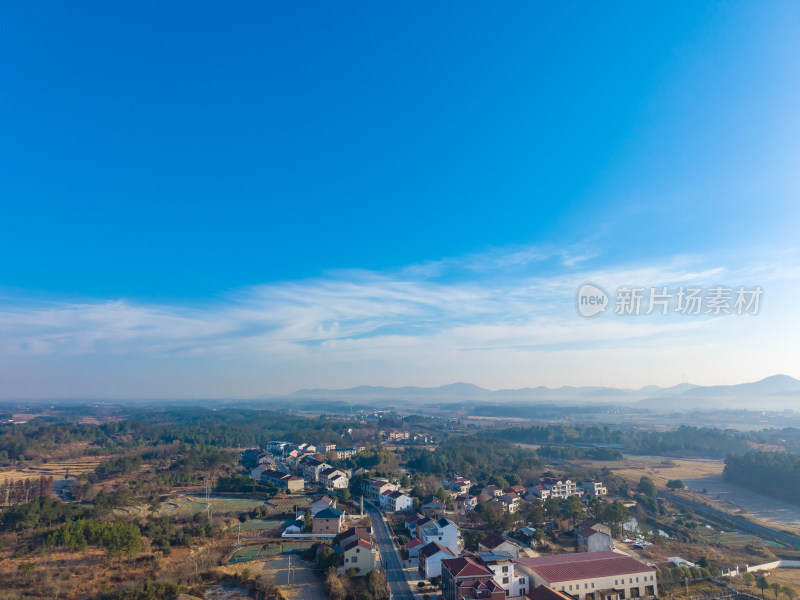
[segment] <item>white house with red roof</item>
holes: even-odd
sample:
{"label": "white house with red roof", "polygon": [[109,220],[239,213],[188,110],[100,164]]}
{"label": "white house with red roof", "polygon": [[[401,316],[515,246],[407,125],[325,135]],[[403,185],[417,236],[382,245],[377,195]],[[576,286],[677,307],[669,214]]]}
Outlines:
{"label": "white house with red roof", "polygon": [[380,497],[380,506],[385,509],[386,512],[398,512],[410,509],[413,505],[413,501],[411,497],[397,490],[385,490]]}
{"label": "white house with red roof", "polygon": [[463,557],[441,560],[442,594],[443,600],[470,600],[474,599],[489,600],[505,600],[506,596],[505,590],[495,581],[492,571],[484,565],[471,557]]}
{"label": "white house with red roof", "polygon": [[419,551],[422,546],[424,546],[424,542],[418,538],[412,538],[406,545],[406,550],[407,548],[409,558],[417,558],[419,555]]}
{"label": "white house with red roof", "polygon": [[442,559],[452,558],[456,555],[446,547],[436,542],[430,542],[420,548],[418,558],[418,568],[420,576],[424,579],[430,579],[441,575],[442,571],[441,566]]}

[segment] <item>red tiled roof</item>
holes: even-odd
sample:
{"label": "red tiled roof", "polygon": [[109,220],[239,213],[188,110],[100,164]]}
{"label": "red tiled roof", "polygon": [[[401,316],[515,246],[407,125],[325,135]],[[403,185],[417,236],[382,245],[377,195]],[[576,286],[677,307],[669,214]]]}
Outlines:
{"label": "red tiled roof", "polygon": [[369,529],[364,527],[351,527],[339,535],[340,540],[347,540],[352,537],[356,537],[367,540],[371,540],[371,534]]}
{"label": "red tiled roof", "polygon": [[479,541],[479,544],[485,547],[491,549],[495,549],[507,541],[498,535],[493,533],[488,533],[484,538]]}
{"label": "red tiled roof", "polygon": [[534,600],[573,600],[573,598],[562,592],[553,589],[545,585],[541,585],[534,589],[530,596]]}
{"label": "red tiled roof", "polygon": [[640,573],[653,572],[654,568],[650,567],[630,556],[610,551],[594,552],[516,559],[515,562],[528,567],[549,583]]}
{"label": "red tiled roof", "polygon": [[480,590],[500,591],[504,589],[492,579],[486,580],[464,580],[458,582],[457,587],[461,590],[467,589]]}
{"label": "red tiled roof", "polygon": [[442,567],[447,568],[454,577],[469,577],[492,576],[492,572],[487,568],[468,557],[458,557],[460,558],[442,559]]}
{"label": "red tiled roof", "polygon": [[345,545],[343,549],[345,551],[349,551],[357,546],[372,551],[372,544],[368,541],[361,538],[357,538],[349,542]]}
{"label": "red tiled roof", "polygon": [[432,556],[441,551],[453,556],[453,553],[446,547],[441,545],[436,542],[431,542],[420,549],[419,553],[421,558],[427,558]]}
{"label": "red tiled roof", "polygon": [[608,535],[603,532],[599,531],[598,531],[590,527],[587,527],[577,532],[579,536],[580,535],[587,538],[593,535],[597,534]]}
{"label": "red tiled roof", "polygon": [[406,544],[406,548],[410,549],[422,544],[422,540],[418,538],[415,538],[411,540]]}

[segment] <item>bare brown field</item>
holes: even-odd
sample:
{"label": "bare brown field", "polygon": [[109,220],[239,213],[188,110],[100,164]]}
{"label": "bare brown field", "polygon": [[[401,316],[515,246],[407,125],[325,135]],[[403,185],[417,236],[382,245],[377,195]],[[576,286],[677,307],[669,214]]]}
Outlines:
{"label": "bare brown field", "polygon": [[71,476],[76,476],[93,471],[105,459],[97,457],[82,457],[78,458],[54,461],[33,466],[0,470],[0,480],[8,480],[15,481],[20,479],[37,478],[42,476],[58,478],[62,478],[68,474]]}
{"label": "bare brown field", "polygon": [[[771,570],[767,576],[768,583],[777,583],[795,588],[796,590],[800,590],[800,569],[794,568],[777,568]],[[774,598],[774,596],[771,590],[767,593]],[[757,577],[761,574],[754,573]],[[753,586],[756,591],[759,590]],[[784,598],[786,596],[780,595]]]}
{"label": "bare brown field", "polygon": [[617,475],[631,482],[638,482],[642,476],[650,477],[660,487],[664,487],[669,479],[697,479],[721,475],[724,467],[724,461],[715,459],[687,459],[669,458],[657,456],[627,456],[621,461],[573,461],[598,469],[608,467]]}

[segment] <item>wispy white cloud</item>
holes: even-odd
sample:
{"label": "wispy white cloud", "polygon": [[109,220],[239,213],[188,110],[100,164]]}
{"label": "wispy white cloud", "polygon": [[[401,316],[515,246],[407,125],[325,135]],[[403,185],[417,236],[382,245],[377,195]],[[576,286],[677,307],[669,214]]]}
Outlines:
{"label": "wispy white cloud", "polygon": [[[624,318],[607,315],[590,321],[577,316],[574,305],[576,288],[588,280],[613,290],[619,285],[657,286],[770,283],[778,288],[797,274],[771,261],[741,265],[710,264],[692,257],[679,257],[658,266],[632,264],[594,269],[580,267],[585,256],[518,248],[503,253],[497,250],[452,261],[413,266],[394,272],[341,271],[313,279],[269,284],[240,290],[205,305],[158,304],[119,300],[88,302],[25,302],[7,298],[0,304],[0,355],[8,362],[20,361],[47,370],[55,359],[77,359],[91,380],[93,360],[98,357],[117,365],[157,361],[161,367],[183,361],[202,361],[205,369],[216,361],[247,364],[250,370],[264,365],[266,382],[250,373],[245,394],[262,392],[271,385],[284,391],[309,384],[390,382],[405,374],[405,384],[429,381],[435,364],[439,383],[464,377],[464,365],[471,365],[481,384],[492,386],[539,383],[550,375],[561,377],[569,368],[568,361],[548,375],[541,366],[553,363],[553,356],[594,356],[595,364],[630,349],[672,349],[674,364],[732,335],[760,336],[775,319],[760,316],[757,324],[709,318],[634,317]],[[529,374],[506,382],[510,368],[529,368]],[[606,375],[606,384],[622,378],[623,365]],[[582,365],[587,375],[597,377],[592,368]]]}

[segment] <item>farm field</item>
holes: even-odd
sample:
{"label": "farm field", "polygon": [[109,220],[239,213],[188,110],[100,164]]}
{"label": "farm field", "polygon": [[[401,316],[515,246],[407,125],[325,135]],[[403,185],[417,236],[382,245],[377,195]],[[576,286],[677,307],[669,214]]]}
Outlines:
{"label": "farm field", "polygon": [[[778,583],[782,585],[793,587],[800,592],[800,569],[792,568],[776,568],[771,570],[767,576],[767,580],[771,583]],[[761,574],[754,573],[757,577]],[[754,585],[753,588],[757,591]]]}
{"label": "farm field", "polygon": [[56,479],[63,478],[67,475],[72,476],[76,476],[94,471],[97,466],[106,459],[97,457],[79,457],[81,458],[68,459],[53,461],[40,465],[21,468],[15,468],[0,470],[0,480],[8,480],[15,481],[20,479],[35,478],[42,476],[48,477],[52,476]]}
{"label": "farm field", "polygon": [[243,512],[265,505],[265,501],[255,499],[228,497],[216,497],[212,496],[208,501],[202,496],[187,496],[180,499],[185,501],[185,506],[190,510],[197,512],[204,510],[209,503],[211,504],[215,513]]}
{"label": "farm field", "polygon": [[658,487],[663,487],[670,479],[695,479],[715,476],[721,476],[724,466],[724,461],[716,459],[689,459],[667,458],[659,456],[641,456],[625,455],[622,461],[574,461],[598,469],[608,467],[617,475],[627,480],[636,483],[643,476],[651,477]]}

